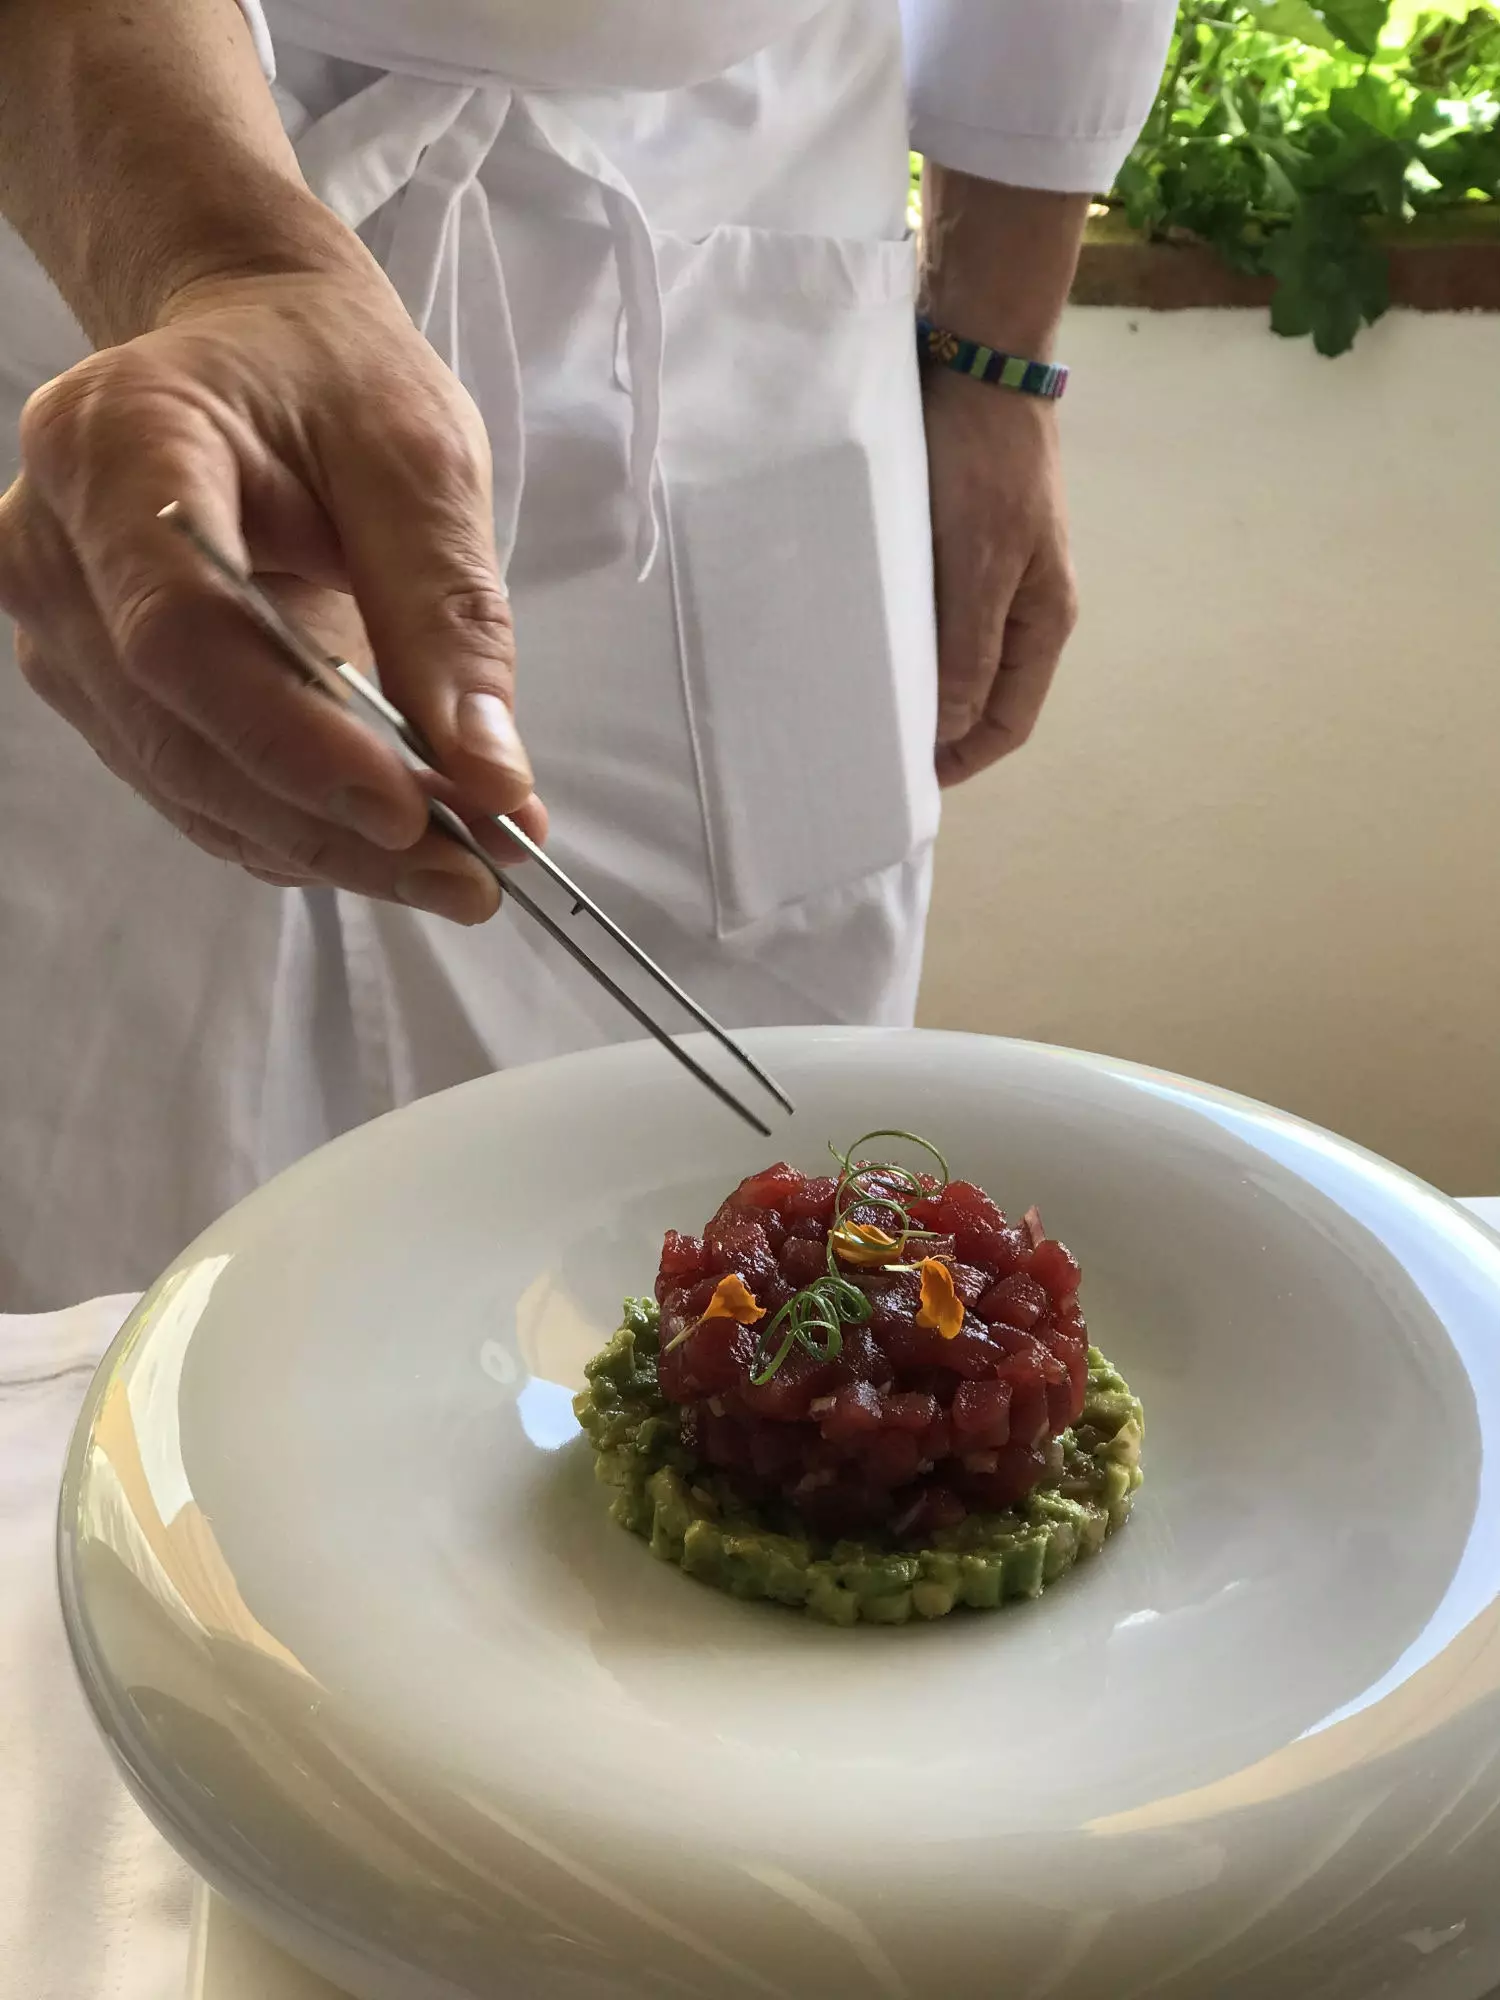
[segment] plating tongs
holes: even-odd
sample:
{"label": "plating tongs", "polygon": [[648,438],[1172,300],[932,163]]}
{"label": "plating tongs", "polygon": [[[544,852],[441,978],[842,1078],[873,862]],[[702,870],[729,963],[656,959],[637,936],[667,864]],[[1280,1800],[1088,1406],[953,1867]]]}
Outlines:
{"label": "plating tongs", "polygon": [[[413,724],[353,664],[322,652],[262,589],[209,540],[176,501],[160,511],[160,518],[178,531],[215,570],[302,679],[394,737],[410,769],[442,775],[433,754]],[[771,1127],[684,1048],[521,887],[485,850],[463,819],[443,802],[428,797],[430,823],[468,851],[500,884],[504,894],[532,918],[701,1084],[764,1136],[771,1137]],[[795,1109],[785,1090],[753,1059],[746,1049],[679,985],[507,815],[493,815],[493,821],[519,849],[569,895],[573,914],[587,914],[789,1112]]]}

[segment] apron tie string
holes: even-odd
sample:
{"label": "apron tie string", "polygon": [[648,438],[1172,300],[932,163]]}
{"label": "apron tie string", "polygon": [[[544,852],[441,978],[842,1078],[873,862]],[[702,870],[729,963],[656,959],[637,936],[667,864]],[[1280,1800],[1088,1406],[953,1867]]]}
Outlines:
{"label": "apron tie string", "polygon": [[632,406],[629,470],[637,523],[638,576],[643,580],[653,566],[660,539],[656,489],[660,450],[664,348],[664,303],[656,250],[645,212],[630,185],[587,135],[552,100],[535,93],[522,100],[529,122],[547,150],[599,189],[611,234],[623,315],[629,392]]}
{"label": "apron tie string", "polygon": [[524,479],[525,432],[520,363],[502,263],[479,174],[513,110],[524,118],[531,140],[598,189],[609,229],[620,292],[631,411],[629,476],[637,523],[636,558],[643,579],[654,562],[660,537],[656,498],[661,427],[664,309],[655,249],[645,213],[628,182],[555,102],[502,87],[441,83],[390,73],[309,126],[296,142],[299,160],[311,190],[355,230],[399,194],[385,268],[412,319],[447,363],[470,384],[491,436],[495,466],[495,532],[502,574],[513,551]]}

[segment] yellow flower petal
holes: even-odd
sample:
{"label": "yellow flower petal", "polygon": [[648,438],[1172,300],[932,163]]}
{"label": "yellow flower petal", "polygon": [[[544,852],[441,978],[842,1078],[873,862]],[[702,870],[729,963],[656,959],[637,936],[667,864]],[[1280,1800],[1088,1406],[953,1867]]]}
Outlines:
{"label": "yellow flower petal", "polygon": [[934,1258],[926,1258],[921,1265],[921,1303],[916,1319],[916,1324],[936,1331],[945,1339],[955,1339],[963,1324],[966,1310],[955,1289],[952,1271],[946,1263]]}
{"label": "yellow flower petal", "polygon": [[875,1225],[845,1220],[832,1234],[833,1247],[840,1261],[862,1268],[876,1268],[890,1261],[900,1253],[900,1241]]}
{"label": "yellow flower petal", "polygon": [[746,1326],[754,1324],[764,1317],[765,1309],[761,1307],[741,1276],[735,1272],[719,1281],[702,1319],[726,1318]]}

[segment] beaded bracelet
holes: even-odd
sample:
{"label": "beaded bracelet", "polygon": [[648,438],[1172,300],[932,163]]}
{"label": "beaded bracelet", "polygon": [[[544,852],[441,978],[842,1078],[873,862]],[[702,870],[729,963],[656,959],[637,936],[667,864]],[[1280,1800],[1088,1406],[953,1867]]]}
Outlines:
{"label": "beaded bracelet", "polygon": [[959,373],[1032,396],[1055,400],[1063,395],[1070,373],[1065,365],[1037,362],[999,352],[979,343],[961,338],[920,318],[917,322],[919,350],[925,357]]}

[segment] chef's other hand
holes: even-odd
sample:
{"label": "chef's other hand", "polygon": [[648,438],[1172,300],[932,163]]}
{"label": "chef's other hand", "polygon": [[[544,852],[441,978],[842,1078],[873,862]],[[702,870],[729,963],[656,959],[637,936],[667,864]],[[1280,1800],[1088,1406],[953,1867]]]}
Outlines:
{"label": "chef's other hand", "polygon": [[103,762],[198,846],[276,884],[330,884],[475,924],[494,914],[499,890],[478,862],[428,827],[424,792],[393,750],[350,713],[298,681],[196,552],[156,516],[174,499],[228,554],[245,563],[332,652],[377,663],[385,690],[429,740],[447,777],[430,788],[473,818],[511,812],[539,839],[546,821],[513,720],[514,631],[493,547],[488,449],[481,420],[465,392],[413,327],[380,272],[353,259],[336,271],[217,277],[189,286],[166,305],[150,331],[93,355],[34,395],[22,418],[22,476],[0,502],[0,602],[18,623],[20,668],[33,689],[84,737]]}
{"label": "chef's other hand", "polygon": [[[1055,403],[977,381],[927,361],[923,384],[930,471],[939,661],[936,769],[943,785],[957,784],[1024,744],[1033,729],[1076,616],[1076,595],[1069,553]],[[1073,278],[1090,204],[1087,195],[1008,186],[928,163],[923,176],[923,310],[932,323],[960,336],[1029,360],[1050,360]]]}
{"label": "chef's other hand", "polygon": [[1034,727],[1077,614],[1054,405],[932,367],[924,385],[930,468],[939,659],[936,771],[945,787],[959,783],[1024,744]]}

